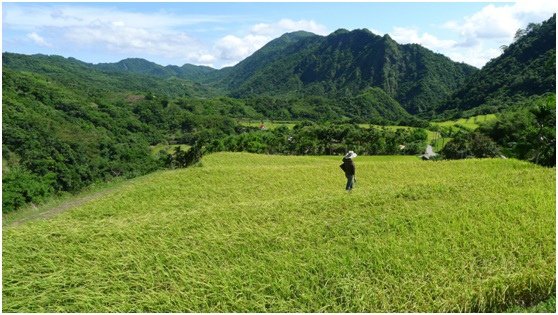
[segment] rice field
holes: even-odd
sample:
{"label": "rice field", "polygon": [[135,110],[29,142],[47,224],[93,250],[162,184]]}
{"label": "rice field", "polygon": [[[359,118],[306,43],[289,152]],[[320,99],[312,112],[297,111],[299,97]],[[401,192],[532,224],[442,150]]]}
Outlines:
{"label": "rice field", "polygon": [[243,126],[253,127],[257,127],[259,128],[262,124],[262,122],[265,129],[272,130],[277,128],[281,126],[285,126],[290,129],[292,129],[297,123],[297,121],[276,121],[262,120],[264,121],[239,121],[239,124]]}
{"label": "rice field", "polygon": [[271,156],[242,153],[217,153],[204,157],[200,167],[159,172],[121,183],[101,197],[82,204],[51,219],[31,221],[17,226],[4,226],[2,234],[2,311],[7,312],[495,312],[535,305],[553,298],[556,288],[556,205],[555,170],[515,160],[492,159],[426,162],[407,156],[375,157],[356,157],[357,183],[352,193],[344,192],[345,179],[339,167],[341,157],[293,156]]}
{"label": "rice field", "polygon": [[[388,130],[395,131],[399,129],[415,129],[418,127],[405,126],[391,125],[383,126],[379,125],[363,124],[359,124],[359,127],[364,128],[371,128],[371,127],[380,129],[384,128]],[[439,132],[437,132],[425,129],[427,134],[427,143],[432,143],[432,141],[437,140],[440,136]]]}
{"label": "rice field", "polygon": [[431,122],[431,124],[440,126],[449,127],[455,127],[456,125],[460,125],[468,129],[473,130],[479,127],[480,123],[488,122],[496,119],[496,114],[487,114],[485,115],[480,115],[474,116],[467,118],[462,118],[455,120],[451,120],[440,122]]}

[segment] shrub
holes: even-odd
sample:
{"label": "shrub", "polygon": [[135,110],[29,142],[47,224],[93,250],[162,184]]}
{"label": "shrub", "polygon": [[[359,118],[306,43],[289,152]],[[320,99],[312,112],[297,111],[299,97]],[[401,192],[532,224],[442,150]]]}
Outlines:
{"label": "shrub", "polygon": [[51,173],[46,176],[38,176],[23,168],[18,166],[16,166],[5,172],[2,181],[2,212],[5,213],[10,212],[30,202],[39,202],[54,192],[53,185],[55,181],[55,174]]}
{"label": "shrub", "polygon": [[482,158],[500,156],[500,150],[494,141],[490,138],[478,132],[474,132],[472,133],[458,133],[455,138],[448,142],[441,152],[442,156],[447,159],[462,159],[471,157]]}

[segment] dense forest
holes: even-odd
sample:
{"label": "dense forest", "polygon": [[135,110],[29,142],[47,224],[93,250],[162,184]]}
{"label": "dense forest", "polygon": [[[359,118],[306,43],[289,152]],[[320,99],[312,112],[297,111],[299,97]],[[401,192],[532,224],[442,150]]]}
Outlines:
{"label": "dense forest", "polygon": [[[378,36],[366,30],[339,30],[325,37],[305,32],[288,33],[274,40],[235,66],[219,70],[191,65],[164,67],[142,59],[127,59],[111,64],[89,64],[76,59],[53,56],[3,53],[2,151],[3,155],[3,211],[11,211],[31,202],[37,203],[58,192],[75,192],[95,182],[118,177],[130,178],[162,168],[184,167],[192,164],[204,153],[219,151],[242,151],[273,154],[340,154],[349,149],[365,154],[421,154],[428,143],[426,128],[434,130],[427,120],[435,113],[437,118],[459,117],[486,112],[501,112],[496,120],[474,131],[463,129],[451,135],[452,139],[441,152],[444,158],[503,156],[514,157],[547,166],[555,165],[555,96],[552,92],[555,88],[555,16],[547,21],[519,31],[516,41],[481,70],[449,60],[418,45],[399,45],[388,36]],[[295,126],[264,130],[244,125],[240,121],[258,121],[266,119],[292,121]],[[192,150],[153,154],[150,147],[159,144],[189,144]],[[415,128],[362,127],[362,124],[411,126]]]}

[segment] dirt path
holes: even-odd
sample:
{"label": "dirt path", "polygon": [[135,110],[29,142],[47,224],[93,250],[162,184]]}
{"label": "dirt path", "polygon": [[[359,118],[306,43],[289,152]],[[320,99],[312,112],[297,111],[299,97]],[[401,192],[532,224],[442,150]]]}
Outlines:
{"label": "dirt path", "polygon": [[37,212],[31,212],[27,215],[21,215],[23,216],[5,224],[2,228],[9,228],[18,226],[27,222],[38,220],[42,220],[49,219],[57,215],[74,208],[82,205],[86,203],[100,198],[110,193],[114,189],[109,189],[97,192],[85,196],[73,198],[53,207],[46,208]]}

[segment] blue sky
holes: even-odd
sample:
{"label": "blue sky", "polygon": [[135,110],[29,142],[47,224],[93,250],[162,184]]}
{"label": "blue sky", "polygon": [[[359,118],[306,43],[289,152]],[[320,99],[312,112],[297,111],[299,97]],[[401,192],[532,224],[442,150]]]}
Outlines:
{"label": "blue sky", "polygon": [[481,67],[488,61],[501,53],[500,46],[511,43],[516,30],[532,22],[538,23],[549,18],[556,10],[556,0],[531,0],[506,3],[439,3],[192,3],[6,3],[2,3],[2,50],[27,54],[42,53],[73,57],[88,62],[115,62],[128,57],[141,57],[163,65],[171,64],[180,65],[187,63],[208,65],[218,68],[235,64],[283,33],[299,30],[304,30],[325,36],[341,27],[346,29],[367,28],[380,35],[387,33],[399,43],[418,43],[432,50],[446,55],[452,59]]}

